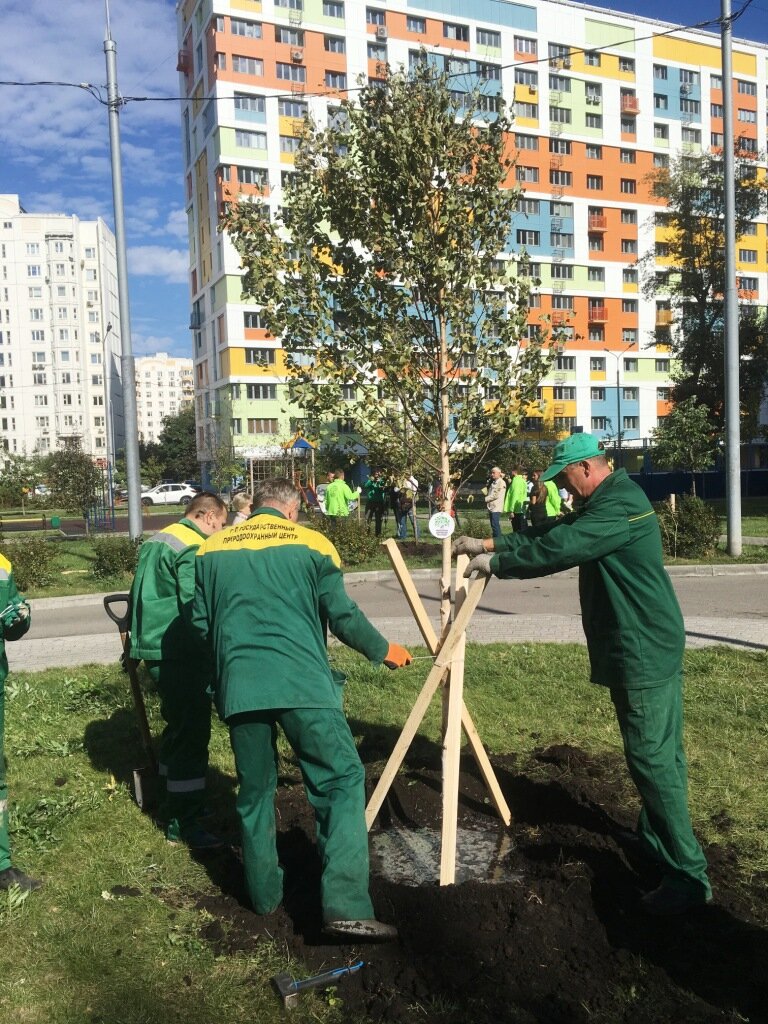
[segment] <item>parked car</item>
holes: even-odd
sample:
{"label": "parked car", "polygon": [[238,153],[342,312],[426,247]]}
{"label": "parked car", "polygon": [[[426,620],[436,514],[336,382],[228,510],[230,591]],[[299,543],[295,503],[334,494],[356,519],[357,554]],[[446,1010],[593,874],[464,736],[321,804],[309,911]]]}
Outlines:
{"label": "parked car", "polygon": [[183,483],[167,483],[158,485],[142,493],[141,502],[144,506],[176,504],[186,505],[199,493],[193,488]]}

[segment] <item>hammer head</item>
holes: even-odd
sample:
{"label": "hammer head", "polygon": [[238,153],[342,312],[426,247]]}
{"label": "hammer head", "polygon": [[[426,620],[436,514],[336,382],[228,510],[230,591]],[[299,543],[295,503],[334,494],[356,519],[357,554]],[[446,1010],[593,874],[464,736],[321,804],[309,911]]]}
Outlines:
{"label": "hammer head", "polygon": [[272,981],[277,991],[283,1002],[284,1007],[288,1009],[294,1008],[298,1003],[298,999],[299,993],[294,980],[286,971],[273,977]]}

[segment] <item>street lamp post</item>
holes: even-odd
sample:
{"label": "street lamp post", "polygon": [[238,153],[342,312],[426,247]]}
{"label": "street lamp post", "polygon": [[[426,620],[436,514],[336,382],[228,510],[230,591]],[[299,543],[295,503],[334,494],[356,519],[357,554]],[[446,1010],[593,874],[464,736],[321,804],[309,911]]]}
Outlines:
{"label": "street lamp post", "polygon": [[624,354],[634,343],[630,341],[621,352],[617,353],[605,347],[604,351],[613,356],[616,360],[616,381],[617,403],[617,468],[623,468],[622,435],[621,404],[620,375],[620,359]]}

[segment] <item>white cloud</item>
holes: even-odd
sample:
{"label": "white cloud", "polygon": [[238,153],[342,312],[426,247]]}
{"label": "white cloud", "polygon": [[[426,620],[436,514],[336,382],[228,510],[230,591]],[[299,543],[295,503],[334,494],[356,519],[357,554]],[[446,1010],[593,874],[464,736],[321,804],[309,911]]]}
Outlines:
{"label": "white cloud", "polygon": [[189,338],[178,338],[165,335],[142,334],[132,331],[132,347],[135,356],[152,355],[163,352],[169,355],[181,358],[192,358],[192,348]]}
{"label": "white cloud", "polygon": [[167,218],[164,229],[167,234],[177,238],[186,242],[188,238],[188,219],[186,211],[182,208],[178,208],[170,211]]}
{"label": "white cloud", "polygon": [[189,257],[186,250],[168,248],[155,245],[139,245],[128,248],[128,262],[130,271],[133,275],[159,277],[167,283],[174,284],[186,283],[188,279]]}

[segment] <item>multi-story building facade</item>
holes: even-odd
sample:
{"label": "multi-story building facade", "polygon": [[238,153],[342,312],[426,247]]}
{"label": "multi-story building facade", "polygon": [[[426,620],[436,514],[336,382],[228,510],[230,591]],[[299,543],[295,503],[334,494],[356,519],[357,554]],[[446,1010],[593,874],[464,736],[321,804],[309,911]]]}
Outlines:
{"label": "multi-story building facade", "polygon": [[194,398],[193,363],[191,358],[180,358],[169,356],[166,352],[148,356],[136,357],[135,364],[137,416],[139,440],[145,443],[157,442],[163,429],[165,417],[173,417],[192,404]]}
{"label": "multi-story building facade", "polygon": [[75,216],[60,214],[31,214],[22,209],[18,195],[0,195],[0,462],[4,452],[22,454],[47,453],[75,439],[92,456],[105,460],[124,444],[120,366],[120,329],[114,236],[103,220],[81,221]]}
{"label": "multi-story building facade", "polygon": [[[632,443],[647,437],[670,408],[671,337],[675,313],[668,294],[644,295],[637,265],[638,257],[653,252],[663,274],[667,239],[662,207],[652,194],[648,176],[678,154],[695,154],[724,145],[720,36],[569,2],[477,0],[465,6],[450,0],[185,0],[178,5],[179,63],[183,93],[193,100],[183,106],[198,447],[204,461],[215,439],[230,430],[235,448],[246,453],[290,436],[301,419],[287,400],[280,341],[266,336],[257,309],[241,301],[237,252],[217,227],[224,205],[240,196],[257,197],[270,208],[278,207],[306,113],[321,124],[359,75],[380,79],[387,65],[408,67],[422,49],[465,90],[482,80],[489,99],[503,94],[513,114],[517,182],[525,191],[510,236],[509,256],[525,251],[531,260],[528,272],[542,280],[531,300],[530,331],[547,315],[569,340],[523,425],[528,434],[563,434],[579,428]],[[741,150],[759,161],[766,148],[767,46],[738,40],[734,46],[734,120]],[[765,217],[737,245],[740,300],[763,305],[768,301],[768,261]]]}

